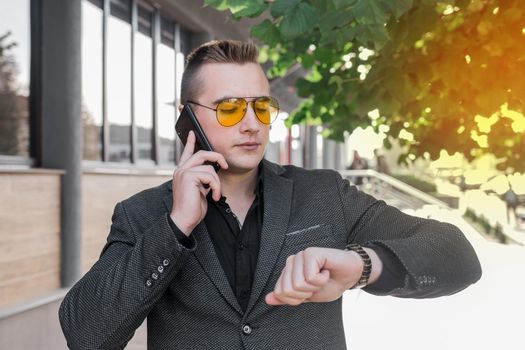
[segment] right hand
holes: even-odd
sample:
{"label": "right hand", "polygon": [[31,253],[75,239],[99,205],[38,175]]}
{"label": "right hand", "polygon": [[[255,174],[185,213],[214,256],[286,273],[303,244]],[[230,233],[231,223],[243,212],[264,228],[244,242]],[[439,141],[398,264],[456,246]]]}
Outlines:
{"label": "right hand", "polygon": [[[212,165],[204,165],[205,161],[217,162],[222,169],[227,169],[228,165],[223,155],[217,152],[201,151],[193,154],[195,145],[195,136],[192,130],[188,135],[187,142],[181,156],[179,165],[173,174],[172,190],[173,196],[173,203],[172,210],[170,214],[171,218],[178,228],[188,237],[195,227],[203,220],[207,210],[207,202],[206,197],[209,191],[212,190],[212,198],[216,201],[220,200],[221,196],[221,186],[219,178]],[[205,189],[204,184],[210,186]]]}

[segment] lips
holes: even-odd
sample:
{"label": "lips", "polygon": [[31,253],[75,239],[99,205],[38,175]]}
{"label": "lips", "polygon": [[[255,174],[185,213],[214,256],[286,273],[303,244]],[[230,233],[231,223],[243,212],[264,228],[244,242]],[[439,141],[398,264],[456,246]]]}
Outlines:
{"label": "lips", "polygon": [[244,143],[239,144],[236,146],[247,146],[249,147],[261,145],[259,143],[255,142],[246,142]]}
{"label": "lips", "polygon": [[260,143],[254,142],[243,142],[245,143],[237,144],[236,146],[245,150],[246,150],[250,151],[255,150],[260,146]]}

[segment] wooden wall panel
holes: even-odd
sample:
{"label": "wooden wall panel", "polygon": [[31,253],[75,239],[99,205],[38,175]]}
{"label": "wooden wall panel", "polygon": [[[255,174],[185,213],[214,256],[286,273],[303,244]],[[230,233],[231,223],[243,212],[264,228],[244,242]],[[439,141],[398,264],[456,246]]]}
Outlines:
{"label": "wooden wall panel", "polygon": [[47,173],[40,173],[33,171],[25,172],[0,172],[0,308],[25,302],[53,291],[60,288],[60,174],[51,172]]}
{"label": "wooden wall panel", "polygon": [[148,188],[157,186],[171,179],[171,176],[161,175],[121,174],[109,174],[87,173],[83,175],[82,188],[82,272],[87,272],[92,265],[96,262],[105,243],[111,224],[111,219],[115,205],[119,202],[129,197],[138,192]]}

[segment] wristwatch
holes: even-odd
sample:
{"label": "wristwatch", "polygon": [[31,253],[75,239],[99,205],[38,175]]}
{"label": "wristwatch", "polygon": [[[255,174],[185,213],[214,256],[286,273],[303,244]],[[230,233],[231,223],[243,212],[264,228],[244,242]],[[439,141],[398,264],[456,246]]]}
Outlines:
{"label": "wristwatch", "polygon": [[372,269],[372,265],[370,257],[366,251],[365,251],[361,245],[352,243],[353,244],[349,244],[345,247],[345,251],[354,251],[360,256],[363,261],[363,270],[360,278],[355,285],[349,289],[359,289],[365,287],[368,283],[371,273]]}

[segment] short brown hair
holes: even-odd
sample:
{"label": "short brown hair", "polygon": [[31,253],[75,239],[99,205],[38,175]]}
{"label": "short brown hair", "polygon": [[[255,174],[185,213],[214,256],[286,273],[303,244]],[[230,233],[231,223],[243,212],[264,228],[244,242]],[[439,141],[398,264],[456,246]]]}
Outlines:
{"label": "short brown hair", "polygon": [[184,104],[189,100],[195,99],[200,92],[199,87],[203,84],[199,84],[198,77],[198,73],[200,69],[204,64],[213,63],[234,63],[238,64],[253,63],[258,63],[258,48],[251,42],[245,42],[230,40],[222,40],[220,41],[211,41],[204,44],[195,49],[187,56],[185,69],[183,73],[181,85],[181,103]]}

